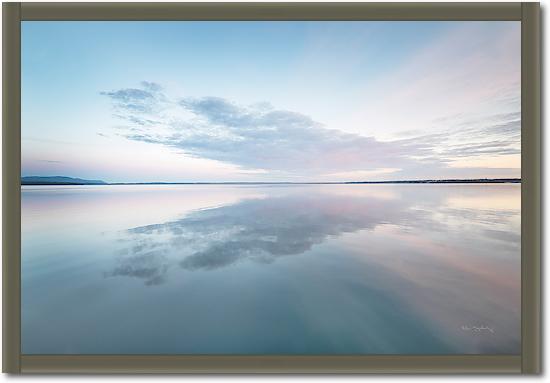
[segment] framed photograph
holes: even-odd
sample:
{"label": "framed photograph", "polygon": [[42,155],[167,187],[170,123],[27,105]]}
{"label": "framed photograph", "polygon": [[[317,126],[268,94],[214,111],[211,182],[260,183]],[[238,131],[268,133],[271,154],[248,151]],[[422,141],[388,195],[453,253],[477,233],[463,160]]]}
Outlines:
{"label": "framed photograph", "polygon": [[539,3],[3,3],[3,372],[14,373],[536,373],[540,371],[540,66]]}

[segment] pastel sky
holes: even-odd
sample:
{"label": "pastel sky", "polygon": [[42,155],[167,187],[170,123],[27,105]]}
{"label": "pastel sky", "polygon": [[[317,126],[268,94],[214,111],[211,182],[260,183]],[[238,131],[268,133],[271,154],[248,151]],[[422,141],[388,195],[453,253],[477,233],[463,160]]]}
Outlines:
{"label": "pastel sky", "polygon": [[116,182],[191,181],[337,181],[520,177],[520,22],[285,22],[27,22],[22,22],[22,175],[59,175]]}

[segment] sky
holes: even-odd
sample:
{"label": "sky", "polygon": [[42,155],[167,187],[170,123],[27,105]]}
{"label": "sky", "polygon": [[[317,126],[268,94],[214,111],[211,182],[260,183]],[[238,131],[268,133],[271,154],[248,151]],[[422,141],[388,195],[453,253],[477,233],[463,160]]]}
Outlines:
{"label": "sky", "polygon": [[115,22],[23,21],[22,32],[22,176],[50,176],[57,175],[117,182],[256,182],[283,181],[302,182],[520,177],[521,115],[520,84],[520,21],[389,21],[328,22],[324,21],[279,21]]}

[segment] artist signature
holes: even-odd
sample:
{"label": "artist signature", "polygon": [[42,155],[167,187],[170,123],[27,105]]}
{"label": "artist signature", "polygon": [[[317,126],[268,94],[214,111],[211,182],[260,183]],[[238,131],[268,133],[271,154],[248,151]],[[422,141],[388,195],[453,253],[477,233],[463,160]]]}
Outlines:
{"label": "artist signature", "polygon": [[494,329],[490,327],[485,325],[477,326],[469,326],[463,325],[462,327],[461,325],[461,330],[466,331],[472,331],[480,333],[480,332],[487,332],[494,333]]}

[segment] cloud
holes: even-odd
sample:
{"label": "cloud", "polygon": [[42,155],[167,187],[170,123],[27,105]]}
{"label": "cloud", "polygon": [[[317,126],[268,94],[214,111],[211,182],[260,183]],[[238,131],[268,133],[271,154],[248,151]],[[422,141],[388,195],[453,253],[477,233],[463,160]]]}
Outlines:
{"label": "cloud", "polygon": [[278,172],[282,174],[298,176],[319,176],[349,172],[369,174],[385,174],[384,169],[399,169],[414,178],[413,169],[433,169],[435,174],[441,174],[451,160],[461,157],[519,154],[519,117],[515,114],[505,114],[482,116],[466,125],[468,121],[455,117],[454,127],[436,133],[386,141],[382,141],[375,138],[328,128],[308,115],[293,111],[277,109],[265,102],[251,105],[241,105],[220,97],[168,97],[159,84],[143,81],[140,88],[129,88],[101,93],[110,98],[115,108],[115,115],[126,122],[126,128],[119,134],[129,140],[161,145],[184,153],[189,156],[237,165],[244,170],[260,170],[269,175]]}
{"label": "cloud", "polygon": [[128,88],[112,91],[99,93],[110,98],[116,108],[127,113],[152,113],[156,111],[159,103],[163,99],[159,99],[161,87],[155,83],[143,81],[141,84],[142,88]]}
{"label": "cloud", "polygon": [[[521,152],[521,116],[520,112],[473,115],[467,116],[460,114],[434,120],[433,133],[423,135],[421,131],[411,131],[401,133],[401,142],[410,142],[424,145],[431,148],[431,155],[438,162],[443,163],[451,167],[439,167],[439,170],[445,170],[446,175],[468,172],[471,177],[483,176],[490,177],[494,169],[487,160],[492,157],[517,155],[518,159]],[[499,166],[501,177],[519,177],[519,168],[508,168],[503,165]],[[460,164],[463,159],[476,160],[478,165],[474,168],[461,168],[455,164]],[[434,165],[426,161],[425,165],[428,169]]]}
{"label": "cloud", "polygon": [[[219,97],[188,98],[171,101],[162,94],[159,87],[145,86],[141,89],[126,89],[101,93],[111,98],[116,109],[116,115],[130,124],[129,129],[123,136],[130,140],[158,144],[183,151],[192,156],[235,164],[247,169],[262,169],[287,172],[318,174],[330,172],[399,167],[410,161],[409,155],[421,153],[422,148],[413,142],[399,144],[381,142],[372,137],[366,137],[326,128],[320,123],[301,113],[275,109],[267,103],[241,106]],[[175,105],[187,115],[187,119],[153,113],[162,106]]]}

